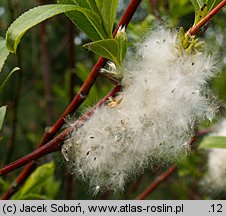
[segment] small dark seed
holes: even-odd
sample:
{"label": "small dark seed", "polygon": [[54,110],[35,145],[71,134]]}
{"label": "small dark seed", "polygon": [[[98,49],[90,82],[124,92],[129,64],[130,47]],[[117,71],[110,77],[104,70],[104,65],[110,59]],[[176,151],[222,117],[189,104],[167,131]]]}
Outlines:
{"label": "small dark seed", "polygon": [[96,157],[94,157],[94,162],[96,159]]}
{"label": "small dark seed", "polygon": [[208,4],[204,4],[201,9],[202,12],[204,9],[207,5]]}
{"label": "small dark seed", "polygon": [[172,90],[171,93],[174,93],[176,89],[176,88]]}
{"label": "small dark seed", "polygon": [[192,62],[192,65],[194,65],[194,62]]}
{"label": "small dark seed", "polygon": [[92,136],[91,135],[90,139],[94,139],[96,137]]}
{"label": "small dark seed", "polygon": [[89,151],[85,154],[88,155],[89,155]]}

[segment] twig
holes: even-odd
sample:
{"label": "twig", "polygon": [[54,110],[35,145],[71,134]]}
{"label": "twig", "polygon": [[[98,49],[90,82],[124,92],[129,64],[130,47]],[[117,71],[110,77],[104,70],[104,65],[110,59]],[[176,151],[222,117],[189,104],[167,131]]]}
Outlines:
{"label": "twig", "polygon": [[176,165],[171,166],[166,172],[165,172],[156,178],[140,195],[135,198],[137,200],[143,200],[147,198],[150,194],[152,192],[157,188],[160,183],[164,181],[168,178],[169,178],[172,173],[176,171]]}
{"label": "twig", "polygon": [[222,0],[214,9],[209,12],[207,16],[206,16],[198,23],[194,26],[189,29],[187,33],[187,34],[191,35],[195,35],[202,26],[203,26],[213,18],[213,16],[217,14],[226,4],[226,0]]}
{"label": "twig", "polygon": [[[67,115],[75,111],[82,103],[89,94],[89,92],[91,88],[95,82],[99,74],[99,69],[103,67],[107,60],[106,59],[101,57],[94,66],[87,79],[83,84],[80,90],[76,95],[61,117],[60,117],[52,128],[46,133],[44,135],[40,145],[41,146],[47,142],[57,133],[64,123],[64,120]],[[136,10],[142,0],[131,0],[131,1],[120,22],[113,34],[115,36],[117,33],[119,27],[122,26],[127,26]]]}

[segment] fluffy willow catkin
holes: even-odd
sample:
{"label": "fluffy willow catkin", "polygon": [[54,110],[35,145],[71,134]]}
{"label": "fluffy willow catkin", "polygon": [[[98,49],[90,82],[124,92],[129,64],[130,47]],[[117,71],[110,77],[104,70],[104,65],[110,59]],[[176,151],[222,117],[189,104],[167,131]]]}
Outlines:
{"label": "fluffy willow catkin", "polygon": [[[201,182],[202,188],[210,194],[215,195],[216,195],[221,192],[226,192],[226,149],[217,148],[213,148],[208,151],[208,169],[207,173],[204,178]],[[213,134],[210,135],[217,136],[226,136],[226,119],[224,119],[217,125]]]}
{"label": "fluffy willow catkin", "polygon": [[122,81],[123,91],[116,96],[116,100],[121,101],[116,107],[112,108],[106,105],[99,108],[89,120],[80,128],[74,131],[68,139],[63,144],[63,153],[71,168],[72,173],[81,178],[88,181],[91,187],[97,190],[122,189],[129,178],[142,172],[144,168],[156,165],[162,165],[172,162],[185,155],[189,147],[189,143],[193,133],[194,123],[205,118],[212,119],[216,106],[209,97],[211,95],[207,87],[207,81],[215,75],[215,62],[213,58],[203,53],[198,53],[195,55],[182,54],[177,48],[176,39],[178,32],[172,32],[164,28],[153,30],[142,42],[136,45],[137,50],[136,54],[129,54],[126,62],[122,69],[123,73],[123,77]]}

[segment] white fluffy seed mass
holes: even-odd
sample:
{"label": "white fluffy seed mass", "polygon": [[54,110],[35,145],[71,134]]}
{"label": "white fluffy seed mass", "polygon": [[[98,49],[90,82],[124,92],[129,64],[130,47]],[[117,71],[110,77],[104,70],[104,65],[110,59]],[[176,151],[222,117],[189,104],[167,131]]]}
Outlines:
{"label": "white fluffy seed mass", "polygon": [[[206,175],[201,183],[204,189],[211,193],[212,194],[217,194],[221,192],[226,192],[226,151],[225,149],[213,148],[215,149],[210,149],[208,155],[208,170],[207,175]],[[211,135],[218,136],[226,136],[226,119],[224,119],[224,120],[220,122],[216,128],[215,132]]]}
{"label": "white fluffy seed mass", "polygon": [[215,107],[208,95],[210,95],[207,85],[208,80],[214,76],[215,72],[215,62],[213,58],[203,53],[198,53],[194,55],[182,54],[178,51],[176,43],[176,37],[179,32],[172,32],[164,28],[153,30],[141,43],[137,44],[137,50],[136,54],[129,54],[127,62],[123,67],[123,77],[122,81],[123,91],[116,96],[116,100],[121,101],[118,105],[112,108],[106,105],[99,108],[89,120],[79,129],[74,131],[70,138],[65,141],[62,149],[73,173],[90,183],[91,188],[103,190],[114,190],[123,189],[126,183],[129,178],[142,172],[144,168],[151,167],[154,165],[163,165],[172,162],[185,155],[189,147],[189,143],[192,136],[194,123],[200,120],[212,118],[215,112]]}

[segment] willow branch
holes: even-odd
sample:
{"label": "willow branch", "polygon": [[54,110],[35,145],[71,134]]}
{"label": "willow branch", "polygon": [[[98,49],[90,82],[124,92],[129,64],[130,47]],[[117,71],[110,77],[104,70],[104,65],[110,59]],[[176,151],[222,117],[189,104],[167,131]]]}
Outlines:
{"label": "willow branch", "polygon": [[[50,130],[46,133],[44,135],[40,144],[40,146],[44,145],[47,142],[57,133],[62,126],[63,126],[65,117],[69,114],[75,111],[83,102],[88,96],[91,88],[95,82],[99,74],[99,70],[104,66],[107,60],[105,58],[101,57],[94,66],[85,82],[83,84],[81,88],[65,111]],[[142,0],[131,0],[131,1],[126,10],[119,24],[116,28],[113,34],[113,36],[115,36],[120,26],[127,26],[136,10]]]}
{"label": "willow branch", "polygon": [[214,9],[209,12],[207,16],[206,16],[199,22],[194,26],[189,29],[188,32],[189,35],[195,35],[201,27],[202,27],[206,24],[226,5],[226,0],[222,0]]}

